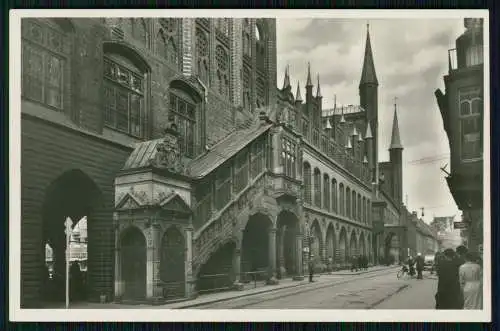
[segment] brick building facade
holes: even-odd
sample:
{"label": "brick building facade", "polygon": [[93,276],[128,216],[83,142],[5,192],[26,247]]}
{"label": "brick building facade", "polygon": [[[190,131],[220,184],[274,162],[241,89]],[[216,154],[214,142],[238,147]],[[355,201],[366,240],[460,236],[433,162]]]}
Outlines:
{"label": "brick building facade", "polygon": [[[379,164],[377,155],[378,121],[377,79],[368,35],[360,86],[360,106],[323,110],[319,79],[314,93],[310,70],[302,100],[300,87],[293,96],[288,73],[282,89],[276,88],[276,22],[272,19],[145,18],[22,19],[22,170],[21,307],[43,306],[45,283],[45,244],[52,246],[57,287],[64,288],[64,221],[68,216],[75,220],[87,216],[88,246],[87,292],[89,300],[162,302],[196,295],[217,288],[241,288],[241,283],[257,277],[273,284],[283,277],[301,279],[311,257],[318,269],[347,267],[351,256],[363,254],[376,261],[389,225],[402,221],[402,148],[395,114],[390,163]],[[402,250],[400,233],[390,249]]]}

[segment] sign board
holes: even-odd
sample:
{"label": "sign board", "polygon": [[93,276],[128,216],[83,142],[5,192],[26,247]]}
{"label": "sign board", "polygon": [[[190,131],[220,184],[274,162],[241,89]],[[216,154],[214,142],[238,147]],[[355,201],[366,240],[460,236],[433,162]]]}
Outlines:
{"label": "sign board", "polygon": [[467,227],[467,223],[463,222],[454,222],[454,229],[466,229]]}

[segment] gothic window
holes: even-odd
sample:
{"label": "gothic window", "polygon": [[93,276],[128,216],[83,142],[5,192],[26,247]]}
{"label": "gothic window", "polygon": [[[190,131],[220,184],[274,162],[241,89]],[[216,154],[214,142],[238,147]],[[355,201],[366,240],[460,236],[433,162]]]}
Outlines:
{"label": "gothic window", "polygon": [[356,220],[357,218],[357,209],[356,204],[357,206],[356,199],[356,193],[353,189],[352,194],[352,212],[352,219]]}
{"label": "gothic window", "polygon": [[302,122],[302,133],[307,139],[309,136],[309,120],[305,117],[303,117]]}
{"label": "gothic window", "polygon": [[157,53],[166,60],[173,65],[177,66],[179,62],[176,40],[177,40],[177,24],[176,20],[171,18],[172,19],[160,19],[160,23],[161,27],[158,33],[157,40]]}
{"label": "gothic window", "polygon": [[282,138],[281,164],[282,164],[284,170],[284,174],[289,177],[294,178],[296,177],[296,144],[290,140],[286,138]]}
{"label": "gothic window", "polygon": [[217,45],[216,50],[217,72],[217,76],[219,92],[222,96],[229,97],[229,60],[228,55],[225,49],[221,45]]}
{"label": "gothic window", "polygon": [[64,73],[67,66],[67,57],[63,49],[64,33],[58,29],[47,24],[39,24],[27,19],[22,24],[22,32],[23,36],[22,47],[22,96],[27,99],[41,103],[59,110],[63,109]]}
{"label": "gothic window", "polygon": [[339,186],[339,203],[340,207],[339,210],[341,215],[345,216],[345,194],[344,187],[343,183],[340,183]]}
{"label": "gothic window", "polygon": [[367,223],[366,210],[367,212],[367,204],[366,199],[364,196],[362,199],[362,221],[363,223]]}
{"label": "gothic window", "polygon": [[251,56],[251,24],[249,19],[245,17],[243,25],[243,34],[242,36],[243,40],[243,54],[249,56]]}
{"label": "gothic window", "polygon": [[114,57],[109,56],[104,59],[104,93],[105,97],[104,118],[104,124],[109,127],[140,138],[144,137],[144,73],[118,56]]}
{"label": "gothic window", "polygon": [[358,194],[357,199],[357,219],[358,221],[362,221],[362,215],[361,210],[362,212],[361,196],[362,195]]}
{"label": "gothic window", "polygon": [[247,186],[248,182],[248,152],[246,148],[237,155],[235,159],[234,172],[234,184],[233,182],[234,193],[236,194],[240,192]]}
{"label": "gothic window", "polygon": [[137,40],[141,42],[142,44],[147,45],[148,31],[146,20],[142,18],[131,18],[131,23],[132,37]]}
{"label": "gothic window", "polygon": [[321,198],[321,174],[319,169],[315,167],[314,172],[314,202],[315,206],[321,208],[321,203],[322,205]]}
{"label": "gothic window", "polygon": [[226,18],[219,18],[217,19],[216,20],[216,27],[219,32],[226,36],[229,36],[229,25],[230,19]]}
{"label": "gothic window", "polygon": [[265,158],[265,150],[266,148],[265,141],[261,139],[257,139],[259,140],[254,141],[251,146],[251,177],[254,178],[262,172],[264,168]]}
{"label": "gothic window", "polygon": [[250,77],[250,71],[247,67],[243,68],[243,108],[247,110],[250,110],[252,105],[251,104],[251,99],[250,94],[251,96]]}
{"label": "gothic window", "polygon": [[204,83],[208,84],[210,83],[209,74],[209,46],[208,39],[205,33],[200,29],[196,29],[196,47],[197,57],[196,61],[198,74],[200,78]]}
{"label": "gothic window", "polygon": [[482,122],[483,102],[480,87],[473,87],[471,88],[461,89],[459,92],[460,120],[461,136],[461,156],[462,160],[471,160],[479,158],[482,156]]}
{"label": "gothic window", "polygon": [[186,96],[171,92],[169,97],[170,99],[170,114],[172,119],[177,126],[179,133],[179,143],[181,154],[192,159],[194,157],[196,138],[196,105],[194,101]]}
{"label": "gothic window", "polygon": [[332,187],[331,191],[332,199],[332,204],[331,204],[333,213],[337,213],[338,211],[338,198],[337,187],[337,183],[335,179],[332,179]]}
{"label": "gothic window", "polygon": [[312,192],[311,177],[311,167],[308,163],[304,163],[303,168],[303,172],[304,192],[304,201],[309,204],[313,203],[312,202],[311,196]]}
{"label": "gothic window", "polygon": [[324,176],[323,190],[324,188],[324,208],[329,211],[330,211],[330,182],[329,177],[326,173]]}
{"label": "gothic window", "polygon": [[216,194],[215,203],[217,209],[219,210],[226,206],[226,204],[230,201],[231,195],[231,170],[230,163],[222,166],[217,170],[216,175],[216,179],[215,190]]}
{"label": "gothic window", "polygon": [[351,192],[349,187],[346,187],[346,215],[349,219],[351,216]]}
{"label": "gothic window", "polygon": [[265,104],[265,84],[262,78],[257,78],[256,84],[257,94],[257,100],[259,107],[264,106]]}
{"label": "gothic window", "polygon": [[483,63],[483,45],[481,44],[474,44],[470,46],[470,47],[466,49],[465,58],[466,62],[466,66],[468,67],[481,64]]}

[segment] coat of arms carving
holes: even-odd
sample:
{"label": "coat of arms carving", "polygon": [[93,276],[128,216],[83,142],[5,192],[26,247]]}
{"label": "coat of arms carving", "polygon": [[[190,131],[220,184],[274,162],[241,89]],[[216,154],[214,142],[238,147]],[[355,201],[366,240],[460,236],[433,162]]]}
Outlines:
{"label": "coat of arms carving", "polygon": [[171,124],[170,127],[165,130],[165,136],[162,142],[158,143],[156,147],[156,153],[151,161],[151,164],[156,167],[166,169],[170,171],[179,173],[183,171],[183,165],[181,159],[180,151],[178,143],[178,135],[175,124]]}

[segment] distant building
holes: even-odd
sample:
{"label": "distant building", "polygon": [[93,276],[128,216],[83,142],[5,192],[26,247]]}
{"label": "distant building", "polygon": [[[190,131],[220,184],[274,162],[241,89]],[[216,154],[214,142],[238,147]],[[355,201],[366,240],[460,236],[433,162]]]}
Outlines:
{"label": "distant building", "polygon": [[483,242],[483,143],[484,87],[483,44],[483,19],[471,18],[464,19],[465,32],[456,39],[456,48],[449,51],[448,57],[449,67],[448,74],[444,77],[445,93],[438,89],[435,94],[443,121],[443,125],[449,141],[451,156],[451,169],[449,174],[446,178],[450,191],[458,207],[463,213],[463,222],[467,223],[466,234],[469,248],[473,250],[479,250]]}

